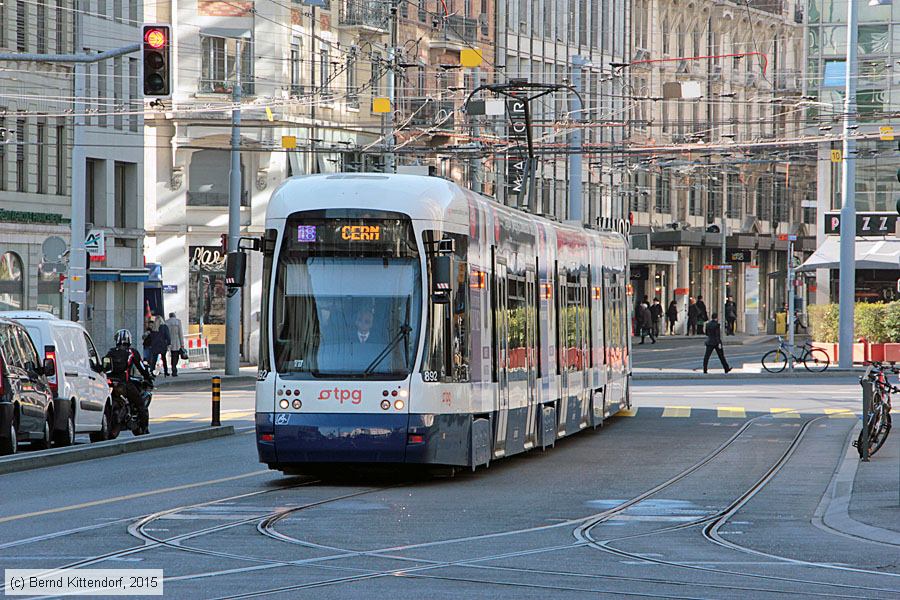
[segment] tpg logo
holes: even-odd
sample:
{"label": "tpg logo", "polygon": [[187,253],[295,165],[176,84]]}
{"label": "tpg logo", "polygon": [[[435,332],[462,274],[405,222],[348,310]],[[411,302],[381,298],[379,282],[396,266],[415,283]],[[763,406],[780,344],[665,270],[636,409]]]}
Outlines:
{"label": "tpg logo", "polygon": [[339,401],[342,405],[345,401],[349,401],[356,406],[362,402],[362,395],[361,390],[357,389],[353,390],[335,388],[321,390],[318,397],[319,400],[329,400],[333,399]]}

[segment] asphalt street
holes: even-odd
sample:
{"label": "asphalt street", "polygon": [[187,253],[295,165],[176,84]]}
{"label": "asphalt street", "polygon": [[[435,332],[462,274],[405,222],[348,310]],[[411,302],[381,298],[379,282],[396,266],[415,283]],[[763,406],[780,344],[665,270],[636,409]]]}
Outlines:
{"label": "asphalt street", "polygon": [[[497,461],[488,468],[441,481],[408,472],[369,473],[338,468],[329,479],[287,478],[257,463],[252,430],[221,439],[2,476],[0,488],[0,568],[164,568],[166,597],[175,598],[628,598],[896,598],[900,593],[900,555],[896,548],[839,535],[814,525],[815,511],[845,451],[858,407],[858,386],[852,378],[816,382],[634,382],[635,410],[609,420],[602,428],[559,441],[555,448]],[[201,391],[160,396],[164,408],[199,414],[209,395]],[[229,407],[250,401],[252,393],[233,389]]]}

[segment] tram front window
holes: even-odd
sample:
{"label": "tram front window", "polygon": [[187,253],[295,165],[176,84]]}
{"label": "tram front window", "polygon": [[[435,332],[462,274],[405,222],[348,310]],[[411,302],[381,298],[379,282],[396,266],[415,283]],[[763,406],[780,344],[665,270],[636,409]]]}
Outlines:
{"label": "tram front window", "polygon": [[402,379],[408,376],[413,367],[421,313],[421,279],[418,258],[350,257],[288,255],[279,261],[274,301],[274,342],[275,364],[279,373],[300,377]]}

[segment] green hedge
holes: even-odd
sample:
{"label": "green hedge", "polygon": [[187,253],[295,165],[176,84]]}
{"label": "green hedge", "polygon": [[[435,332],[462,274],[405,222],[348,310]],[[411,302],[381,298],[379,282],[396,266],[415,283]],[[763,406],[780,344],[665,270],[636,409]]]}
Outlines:
{"label": "green hedge", "polygon": [[[856,303],[854,317],[854,340],[864,338],[871,343],[900,343],[900,301],[885,304],[867,303]],[[808,310],[812,336],[814,341],[826,343],[838,343],[838,334],[839,308],[837,304],[809,305]]]}

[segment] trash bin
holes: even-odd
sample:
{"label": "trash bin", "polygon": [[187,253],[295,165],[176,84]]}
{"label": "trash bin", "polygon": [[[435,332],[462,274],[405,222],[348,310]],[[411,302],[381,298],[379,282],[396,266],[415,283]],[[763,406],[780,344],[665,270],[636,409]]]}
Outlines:
{"label": "trash bin", "polygon": [[785,335],[787,332],[787,312],[779,312],[775,314],[775,334],[780,335]]}

